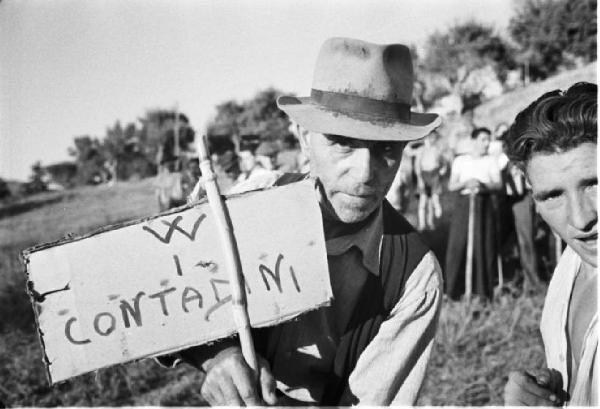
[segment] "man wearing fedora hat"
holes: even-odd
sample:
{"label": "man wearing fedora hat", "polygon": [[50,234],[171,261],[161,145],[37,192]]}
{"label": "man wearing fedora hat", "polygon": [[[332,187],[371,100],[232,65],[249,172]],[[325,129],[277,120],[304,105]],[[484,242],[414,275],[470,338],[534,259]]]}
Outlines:
{"label": "man wearing fedora hat", "polygon": [[[437,260],[412,227],[384,198],[398,169],[406,142],[424,137],[441,123],[437,115],[410,112],[414,74],[409,49],[401,44],[379,45],[349,38],[331,38],[324,43],[317,60],[310,97],[301,98],[286,96],[278,98],[278,106],[308,132],[301,137],[302,148],[310,159],[310,176],[315,182],[315,191],[321,207],[334,300],[331,306],[307,313],[294,320],[270,328],[255,330],[255,343],[259,356],[259,383],[255,386],[250,368],[246,365],[236,340],[226,340],[209,347],[201,346],[184,352],[183,359],[207,372],[200,392],[211,405],[245,405],[302,403],[328,405],[368,404],[372,405],[415,404],[429,358],[439,315],[442,292],[442,278]],[[288,183],[309,176],[286,174],[276,184]]]}

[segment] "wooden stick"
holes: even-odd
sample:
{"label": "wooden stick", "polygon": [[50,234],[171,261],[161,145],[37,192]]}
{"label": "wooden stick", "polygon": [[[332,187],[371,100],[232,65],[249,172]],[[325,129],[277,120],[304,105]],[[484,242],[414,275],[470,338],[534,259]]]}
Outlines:
{"label": "wooden stick", "polygon": [[465,278],[465,299],[470,302],[472,291],[472,273],[473,269],[474,225],[475,200],[476,192],[473,190],[469,192],[469,213],[468,226],[467,249],[466,259]]}
{"label": "wooden stick", "polygon": [[491,202],[494,204],[493,209],[493,216],[495,224],[496,230],[496,235],[495,244],[497,256],[496,259],[497,263],[498,275],[498,294],[501,294],[504,283],[502,258],[500,240],[499,242],[500,232],[500,199],[496,197],[492,196],[492,198],[497,200]]}
{"label": "wooden stick", "polygon": [[554,237],[555,243],[555,265],[558,264],[562,254],[562,240],[560,236],[554,232],[552,232]]}
{"label": "wooden stick", "polygon": [[499,253],[497,256],[498,280],[499,280],[498,284],[498,288],[501,290],[502,289],[504,284],[503,275],[503,270],[502,257]]}
{"label": "wooden stick", "polygon": [[220,236],[221,245],[226,257],[226,263],[230,281],[233,315],[236,323],[243,356],[250,368],[254,371],[255,381],[258,381],[258,366],[252,336],[250,331],[251,327],[247,310],[246,296],[241,264],[235,238],[227,210],[219,190],[209,157],[206,137],[204,134],[198,143],[199,163],[204,181],[209,204],[215,217]]}

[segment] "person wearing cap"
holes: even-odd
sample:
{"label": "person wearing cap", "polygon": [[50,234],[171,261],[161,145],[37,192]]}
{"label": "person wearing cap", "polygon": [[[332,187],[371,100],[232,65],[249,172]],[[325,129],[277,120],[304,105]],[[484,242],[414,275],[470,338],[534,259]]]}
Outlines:
{"label": "person wearing cap", "polygon": [[522,169],[529,183],[538,213],[567,245],[556,267],[547,291],[540,327],[544,348],[547,368],[511,373],[504,391],[505,404],[524,406],[598,406],[598,392],[597,267],[598,263],[597,244],[597,85],[589,83],[576,83],[565,92],[557,90],[546,93],[517,115],[506,139],[507,153],[510,160]]}
{"label": "person wearing cap", "polygon": [[294,320],[269,328],[254,330],[254,341],[259,357],[259,382],[254,386],[252,373],[242,356],[237,340],[228,340],[186,351],[184,359],[207,372],[200,392],[211,405],[285,405],[299,402],[308,405],[345,405],[358,404],[381,405],[411,405],[416,403],[433,345],[442,299],[442,277],[437,259],[412,227],[384,198],[394,178],[406,142],[424,137],[441,124],[438,115],[411,112],[410,105],[414,78],[409,48],[400,44],[380,45],[347,38],[330,38],[322,45],[315,68],[311,96],[299,98],[283,95],[277,102],[279,107],[307,132],[302,134],[300,145],[310,159],[310,175],[286,174],[274,184],[279,185],[309,177],[315,182],[315,195],[321,206],[331,281],[334,299],[330,306],[306,313]]}

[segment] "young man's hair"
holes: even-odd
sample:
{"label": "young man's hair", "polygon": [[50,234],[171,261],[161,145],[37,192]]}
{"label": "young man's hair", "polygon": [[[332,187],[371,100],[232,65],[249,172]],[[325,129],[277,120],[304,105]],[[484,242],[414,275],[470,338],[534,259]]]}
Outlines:
{"label": "young man's hair", "polygon": [[492,133],[490,129],[486,127],[476,127],[471,133],[471,139],[476,139],[479,135],[481,133],[485,133],[491,136]]}
{"label": "young man's hair", "polygon": [[556,90],[548,92],[543,95],[517,115],[505,138],[506,148],[506,154],[512,162],[524,170],[532,156],[539,153],[548,154],[565,152],[587,142],[597,143],[597,85],[585,82],[580,82],[573,85],[566,91]]}

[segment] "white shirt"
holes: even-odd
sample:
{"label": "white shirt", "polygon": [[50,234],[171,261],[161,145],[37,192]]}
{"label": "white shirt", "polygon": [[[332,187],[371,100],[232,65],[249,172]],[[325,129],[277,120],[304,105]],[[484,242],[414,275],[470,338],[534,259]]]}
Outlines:
{"label": "white shirt", "polygon": [[[496,185],[500,183],[501,179],[500,169],[497,158],[489,155],[475,157],[468,154],[458,156],[454,159],[451,170],[452,178],[457,178],[457,183],[464,183],[471,179],[475,179],[486,185]],[[463,189],[460,193],[468,194],[468,189]]]}
{"label": "white shirt", "polygon": [[[567,368],[568,352],[567,323],[570,301],[574,283],[580,269],[582,260],[574,250],[567,246],[555,270],[547,292],[540,327],[543,340],[548,368],[558,370],[562,376],[564,390],[569,390],[570,375]],[[598,346],[597,319],[597,311],[590,322],[585,334],[581,353],[579,366],[575,380],[576,384],[572,388],[572,395],[568,405],[581,406],[597,405],[598,364],[595,358]]]}

